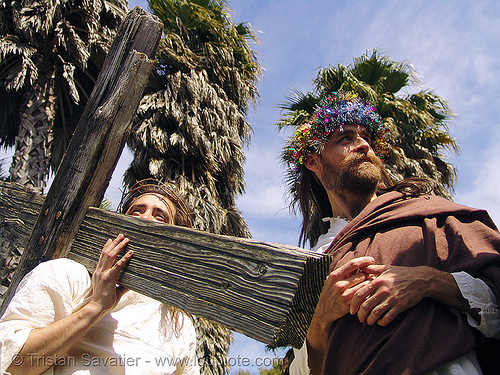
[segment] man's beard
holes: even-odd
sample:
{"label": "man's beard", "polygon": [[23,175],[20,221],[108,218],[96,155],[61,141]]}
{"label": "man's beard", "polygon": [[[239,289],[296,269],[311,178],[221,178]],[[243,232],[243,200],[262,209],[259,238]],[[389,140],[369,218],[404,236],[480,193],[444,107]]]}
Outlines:
{"label": "man's beard", "polygon": [[379,183],[382,179],[382,163],[380,159],[374,155],[358,153],[355,153],[348,156],[341,164],[339,170],[323,159],[325,170],[323,182],[327,190],[333,190],[345,193],[348,193],[363,197],[374,193]]}

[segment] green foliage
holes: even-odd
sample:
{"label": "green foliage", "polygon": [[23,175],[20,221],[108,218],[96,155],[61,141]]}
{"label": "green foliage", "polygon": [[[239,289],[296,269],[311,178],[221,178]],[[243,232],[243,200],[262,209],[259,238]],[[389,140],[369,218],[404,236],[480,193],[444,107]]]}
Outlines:
{"label": "green foliage", "polygon": [[240,368],[235,374],[238,375],[282,375],[283,373],[281,367],[281,361],[273,361],[273,367],[271,368],[260,368],[258,369],[259,373],[253,373],[248,370],[244,370]]}
{"label": "green foliage", "polygon": [[111,211],[113,206],[112,202],[111,201],[107,199],[103,199],[100,204],[99,208],[104,210]]}
{"label": "green foliage", "polygon": [[[343,90],[356,92],[376,107],[384,122],[390,130],[388,140],[390,145],[389,154],[385,161],[385,166],[391,178],[396,182],[409,177],[429,177],[434,183],[433,193],[452,199],[451,195],[456,177],[455,168],[443,160],[448,151],[458,152],[458,145],[448,132],[448,126],[453,116],[447,102],[432,91],[421,89],[416,72],[412,64],[406,61],[398,62],[374,50],[353,60],[351,65],[345,66],[341,64],[320,69],[313,81],[313,90],[305,94],[295,89],[280,107],[283,115],[277,124],[279,130],[288,127],[294,128],[308,121],[321,97],[335,91]],[[294,174],[289,173],[286,178],[293,209],[297,203]],[[307,237],[313,244],[319,234],[319,228],[313,227]],[[285,163],[285,152],[281,156]]]}
{"label": "green foliage", "polygon": [[[154,178],[175,183],[184,199],[194,214],[194,227],[213,233],[244,237],[250,236],[246,222],[235,207],[235,198],[245,190],[243,165],[245,160],[243,148],[250,140],[251,128],[244,118],[244,113],[258,98],[256,83],[261,74],[260,66],[249,43],[256,40],[253,30],[246,24],[237,24],[231,19],[226,1],[210,0],[149,0],[150,9],[164,23],[164,34],[157,53],[158,64],[151,77],[143,99],[140,104],[128,144],[134,154],[134,158],[124,177],[124,182],[128,185],[145,178]],[[198,317],[195,321],[198,340],[198,356],[202,374],[222,375],[228,371],[227,351],[232,336],[230,330]]]}
{"label": "green foliage", "polygon": [[[61,160],[103,63],[117,27],[128,10],[126,0],[95,0],[90,2],[85,0],[25,0],[21,1],[1,0],[0,5],[0,147],[14,146],[14,156],[9,173],[9,179],[42,193],[51,168],[55,172]],[[14,245],[5,241],[1,253],[2,274],[10,280],[16,268],[20,254]],[[2,171],[1,179],[7,172]]]}
{"label": "green foliage", "polygon": [[235,207],[235,196],[244,192],[245,187],[243,166],[245,159],[243,148],[250,140],[251,128],[243,116],[247,108],[258,97],[256,84],[262,70],[248,42],[255,41],[255,36],[249,25],[233,23],[225,1],[150,0],[149,5],[153,12],[163,21],[165,33],[157,55],[158,67],[151,77],[147,93],[141,102],[128,145],[134,152],[134,160],[124,177],[124,181],[129,185],[138,180],[151,177],[175,182],[184,194],[186,200],[195,213],[195,227],[209,232],[239,236],[250,236],[245,222]]}
{"label": "green foliage", "polygon": [[259,369],[260,373],[260,375],[282,375],[281,364],[279,361],[274,361],[273,366],[272,368],[266,368],[268,369],[263,368]]}
{"label": "green foliage", "polygon": [[[52,2],[42,1],[8,1],[2,1],[0,11],[0,104],[0,146],[14,146],[16,136],[20,130],[20,123],[24,107],[38,81],[49,80],[48,88],[50,95],[45,99],[55,103],[55,113],[47,113],[35,126],[48,126],[53,133],[54,141],[51,145],[51,169],[56,170],[78,121],[81,111],[89,96],[113,38],[116,28],[126,14],[127,8],[126,2],[122,0],[99,0],[91,4],[82,0],[72,1],[64,0]],[[43,102],[41,97],[36,106],[43,108]],[[48,175],[48,169],[41,174]]]}
{"label": "green foliage", "polygon": [[246,111],[249,101],[254,103],[258,94],[255,83],[261,74],[261,69],[256,57],[256,53],[250,48],[249,43],[258,41],[252,29],[248,24],[243,23],[235,24],[230,17],[226,0],[149,0],[149,5],[154,14],[160,18],[164,24],[165,36],[162,40],[157,56],[160,62],[159,75],[180,71],[187,72],[192,69],[202,69],[206,71],[210,81],[217,84],[223,89],[230,100],[237,104],[240,109]]}
{"label": "green foliage", "polygon": [[5,157],[4,159],[0,159],[0,180],[3,181],[7,181],[8,179],[8,173],[5,168],[6,161]]}

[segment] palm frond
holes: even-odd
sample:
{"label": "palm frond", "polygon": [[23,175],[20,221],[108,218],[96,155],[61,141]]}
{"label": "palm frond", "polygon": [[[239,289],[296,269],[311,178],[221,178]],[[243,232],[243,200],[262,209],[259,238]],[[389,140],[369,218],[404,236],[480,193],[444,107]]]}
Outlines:
{"label": "palm frond", "polygon": [[[250,140],[251,128],[244,118],[244,113],[258,98],[256,83],[262,73],[255,54],[248,43],[257,40],[250,26],[246,24],[235,24],[230,18],[226,1],[202,0],[149,0],[150,9],[164,22],[165,35],[161,42],[157,56],[158,66],[151,79],[146,94],[140,104],[128,145],[134,152],[134,159],[124,176],[124,182],[129,185],[137,180],[150,177],[174,182],[194,214],[194,227],[213,233],[249,237],[248,227],[240,212],[235,208],[235,197],[244,192],[245,187],[243,166],[245,159],[243,148]],[[198,331],[198,356],[203,374],[225,374],[228,370],[227,352],[231,336],[230,331],[219,325],[197,319]]]}
{"label": "palm frond", "polygon": [[[314,112],[314,107],[324,95],[337,90],[353,91],[376,106],[380,115],[390,131],[387,137],[392,146],[385,164],[391,178],[396,181],[409,177],[428,177],[435,182],[434,193],[449,198],[456,178],[454,167],[443,160],[444,151],[458,151],[458,145],[448,132],[448,126],[453,115],[446,101],[433,92],[419,90],[412,93],[420,84],[415,68],[407,61],[397,62],[375,50],[353,59],[353,63],[347,67],[341,64],[319,69],[313,81],[313,88],[311,92],[303,93],[297,90],[292,92],[284,103],[280,104],[282,115],[277,124],[278,131],[289,125],[295,127],[306,122]],[[286,167],[285,182],[292,212],[296,212],[297,190],[295,174],[290,172],[286,163],[288,159],[288,151],[286,145],[282,151],[281,155]],[[319,213],[313,210],[312,217],[317,219],[307,231],[307,238],[313,245],[321,231],[320,225],[316,224],[319,220]]]}
{"label": "palm frond", "polygon": [[[0,119],[3,125],[0,130],[0,145],[5,146],[15,146],[15,154],[11,165],[9,179],[42,192],[51,169],[56,170],[79,118],[80,113],[89,96],[119,24],[129,10],[125,0],[65,0],[57,1],[41,0],[37,1],[1,1],[0,6]],[[18,264],[19,250],[14,245],[4,242],[0,251],[0,282],[7,286]]]}

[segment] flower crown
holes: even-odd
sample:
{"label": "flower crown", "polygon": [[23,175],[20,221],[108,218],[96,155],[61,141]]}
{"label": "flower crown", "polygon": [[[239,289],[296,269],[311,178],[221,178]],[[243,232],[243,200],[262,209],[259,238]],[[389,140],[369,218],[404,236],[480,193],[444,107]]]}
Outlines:
{"label": "flower crown", "polygon": [[365,127],[370,135],[371,139],[371,146],[376,154],[382,159],[387,155],[388,146],[385,136],[388,131],[377,112],[375,107],[364,101],[354,92],[348,92],[341,91],[334,92],[320,101],[316,108],[312,119],[295,130],[294,134],[291,138],[288,145],[285,149],[285,158],[291,165],[293,171],[298,172],[300,165],[304,164],[305,158],[310,153],[322,153],[330,135],[338,129],[342,129],[345,124],[357,124]]}

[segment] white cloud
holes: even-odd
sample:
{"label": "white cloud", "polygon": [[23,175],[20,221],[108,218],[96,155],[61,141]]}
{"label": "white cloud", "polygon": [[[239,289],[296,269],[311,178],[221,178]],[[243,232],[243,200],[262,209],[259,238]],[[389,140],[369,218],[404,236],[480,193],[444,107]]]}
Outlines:
{"label": "white cloud", "polygon": [[120,157],[118,161],[107,189],[105,193],[105,198],[112,202],[114,209],[119,204],[121,199],[123,188],[122,180],[124,172],[129,166],[133,158],[131,151],[125,146]]}
{"label": "white cloud", "polygon": [[[251,214],[279,214],[286,205],[284,201],[284,192],[281,183],[281,179],[282,169],[276,157],[276,148],[272,147],[268,147],[260,145],[256,145],[249,149],[246,153],[247,160],[245,170],[245,180],[247,185],[246,194],[238,199],[238,208],[244,212]],[[269,146],[274,143],[268,142]]]}

